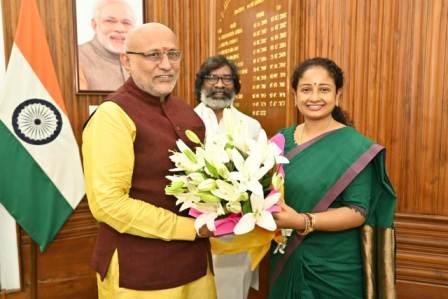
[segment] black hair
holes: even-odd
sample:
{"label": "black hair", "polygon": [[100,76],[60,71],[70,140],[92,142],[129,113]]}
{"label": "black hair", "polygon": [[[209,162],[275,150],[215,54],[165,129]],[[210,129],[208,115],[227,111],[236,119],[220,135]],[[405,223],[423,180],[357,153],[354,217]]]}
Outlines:
{"label": "black hair", "polygon": [[[335,84],[337,93],[343,86],[344,82],[344,75],[342,69],[333,61],[327,58],[317,57],[313,57],[315,58],[308,59],[297,65],[293,73],[291,80],[292,90],[297,91],[298,82],[302,77],[305,72],[309,69],[313,67],[321,67],[325,69],[333,80]],[[335,106],[332,112],[332,115],[335,120],[342,123],[346,125],[353,125],[346,112],[342,110],[339,106]]]}
{"label": "black hair", "polygon": [[199,70],[196,75],[195,84],[195,95],[198,102],[200,102],[202,85],[203,85],[204,77],[205,76],[209,75],[212,71],[227,65],[231,70],[233,81],[234,90],[235,94],[238,94],[241,88],[240,79],[238,69],[236,65],[233,61],[229,60],[223,55],[214,55],[216,56],[211,56],[201,65]]}

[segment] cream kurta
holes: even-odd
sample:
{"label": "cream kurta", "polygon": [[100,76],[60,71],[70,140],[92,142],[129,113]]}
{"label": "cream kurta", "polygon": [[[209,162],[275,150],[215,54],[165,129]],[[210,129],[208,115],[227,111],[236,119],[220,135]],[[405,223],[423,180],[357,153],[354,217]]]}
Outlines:
{"label": "cream kurta", "polygon": [[[217,255],[213,255],[213,259],[215,276],[216,287],[219,299],[245,299],[247,298],[250,287],[258,289],[259,281],[259,272],[257,268],[254,272],[250,270],[250,259],[248,253],[238,253],[240,254]],[[200,116],[204,123],[206,128],[206,136],[212,134],[217,131],[221,132],[225,130],[223,122],[218,122],[214,111],[201,103],[193,110]],[[256,139],[262,130],[260,123],[256,120],[242,113],[232,106],[231,110],[236,121],[240,121],[246,124],[250,138]]]}
{"label": "cream kurta", "polygon": [[[129,197],[129,190],[132,178],[134,159],[133,143],[136,135],[136,128],[133,122],[119,106],[112,102],[106,102],[99,106],[95,114],[88,124],[83,134],[83,144],[82,148],[85,168],[86,190],[90,209],[97,221],[106,223],[119,232],[147,238],[157,238],[165,240],[194,240],[196,236],[194,225],[194,219],[180,216],[172,212]],[[99,298],[109,299],[146,298],[194,299],[198,298],[209,299],[215,298],[213,277],[211,273],[195,281],[175,288],[153,291],[137,291],[118,287],[118,266],[117,251],[115,253],[104,281],[98,280]]]}

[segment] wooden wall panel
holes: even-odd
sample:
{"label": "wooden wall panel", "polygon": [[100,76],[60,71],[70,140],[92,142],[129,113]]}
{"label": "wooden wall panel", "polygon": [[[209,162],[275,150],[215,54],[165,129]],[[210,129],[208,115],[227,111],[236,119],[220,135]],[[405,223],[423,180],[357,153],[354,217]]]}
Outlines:
{"label": "wooden wall panel", "polygon": [[435,298],[446,298],[448,294],[448,260],[447,256],[448,250],[448,218],[443,216],[428,216],[405,214],[398,213],[396,218],[397,238],[398,249],[397,254],[397,289],[399,298]]}
{"label": "wooden wall panel", "polygon": [[[290,18],[288,25],[288,75],[294,65],[305,58],[318,55],[331,57],[344,69],[346,76],[342,105],[351,115],[358,130],[387,147],[387,163],[390,176],[398,195],[397,236],[398,298],[445,298],[448,286],[448,245],[445,241],[448,235],[448,135],[448,0],[290,0],[288,10]],[[97,228],[84,200],[45,253],[40,254],[22,231],[20,244],[23,291],[2,296],[9,299],[36,298],[96,298],[94,272],[87,267]],[[165,23],[180,35],[180,47],[183,53],[180,78],[175,91],[191,105],[195,104],[193,88],[196,72],[200,64],[207,56],[216,52],[216,21],[219,10],[216,0],[199,1],[193,0],[145,0],[146,20]],[[79,95],[75,92],[73,6],[71,1],[53,1],[37,0],[59,81],[76,137],[80,143],[83,124],[88,116],[88,105],[101,103],[103,95]],[[5,43],[5,52],[8,59],[13,40],[21,1],[2,0]],[[299,117],[290,100],[286,117],[276,125],[280,127],[294,123]],[[260,293],[251,293],[251,298],[266,298],[266,287]],[[245,4],[251,1],[228,0]]]}
{"label": "wooden wall panel", "polygon": [[448,190],[445,179],[447,166],[446,159],[448,150],[445,131],[447,115],[446,95],[448,2],[443,0],[433,1],[408,0],[404,1],[340,1],[323,0],[319,1],[300,1],[305,17],[297,38],[303,40],[298,60],[315,56],[328,56],[335,60],[345,70],[346,82],[343,94],[342,106],[351,114],[357,128],[368,136],[387,146],[389,173],[398,193],[398,207],[400,212],[448,216],[447,201]]}
{"label": "wooden wall panel", "polygon": [[192,106],[196,105],[196,101],[194,95],[194,88],[195,75],[199,67],[203,60],[210,55],[210,47],[208,47],[208,33],[207,29],[210,25],[210,18],[214,15],[207,12],[214,1],[204,1],[186,0],[182,1],[172,0],[148,0],[146,13],[148,21],[156,21],[165,24],[174,30],[179,38],[179,47],[182,51],[181,73],[174,93],[181,96]]}
{"label": "wooden wall panel", "polygon": [[257,1],[246,2],[242,1],[226,1],[222,0],[216,2],[217,16],[215,30],[216,52],[232,59],[239,68],[240,72],[241,89],[234,103],[239,110],[261,122],[268,136],[274,135],[280,127],[284,127],[288,109],[291,105],[286,105],[289,92],[289,86],[287,78],[290,67],[289,62],[289,50],[291,46],[288,31],[291,25],[291,1],[287,0]]}

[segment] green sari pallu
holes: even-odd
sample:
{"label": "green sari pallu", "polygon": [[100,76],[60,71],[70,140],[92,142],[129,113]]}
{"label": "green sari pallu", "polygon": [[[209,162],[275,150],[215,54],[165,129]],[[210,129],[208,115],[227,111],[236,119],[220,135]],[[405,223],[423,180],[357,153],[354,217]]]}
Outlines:
{"label": "green sari pallu", "polygon": [[285,151],[291,162],[285,166],[285,202],[298,212],[320,212],[330,208],[349,206],[356,209],[360,208],[366,212],[365,226],[336,232],[315,231],[303,238],[295,233],[289,239],[285,254],[271,254],[269,299],[358,298],[395,298],[394,240],[393,223],[396,196],[385,171],[384,148],[367,139],[351,127],[344,127],[324,134],[300,146],[295,145],[293,137],[295,126],[281,130],[286,140]]}

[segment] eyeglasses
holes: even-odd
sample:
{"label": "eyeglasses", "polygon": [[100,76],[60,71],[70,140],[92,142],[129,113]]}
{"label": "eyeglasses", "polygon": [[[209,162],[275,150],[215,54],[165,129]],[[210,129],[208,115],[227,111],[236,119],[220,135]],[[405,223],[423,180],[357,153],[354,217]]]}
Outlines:
{"label": "eyeglasses", "polygon": [[159,63],[163,60],[163,56],[165,53],[167,57],[170,62],[178,62],[181,58],[181,52],[178,50],[170,49],[172,50],[163,51],[163,52],[159,50],[153,50],[147,53],[141,52],[126,51],[127,54],[133,54],[140,55],[149,60],[153,62],[155,62]]}
{"label": "eyeglasses", "polygon": [[225,75],[221,76],[215,75],[207,75],[202,78],[205,80],[205,81],[213,85],[216,84],[221,80],[224,85],[229,85],[233,83],[234,81],[234,77],[230,75]]}

